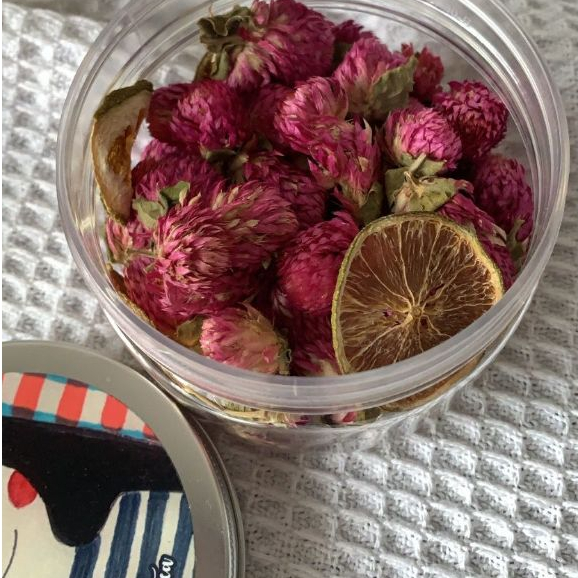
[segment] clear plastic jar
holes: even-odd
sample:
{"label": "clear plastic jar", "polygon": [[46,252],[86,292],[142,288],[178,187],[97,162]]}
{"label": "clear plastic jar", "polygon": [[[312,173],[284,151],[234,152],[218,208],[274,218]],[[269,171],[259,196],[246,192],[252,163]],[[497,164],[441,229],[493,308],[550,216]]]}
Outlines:
{"label": "clear plastic jar", "polygon": [[532,41],[496,0],[477,4],[464,0],[375,0],[344,2],[321,0],[304,2],[338,22],[353,17],[392,46],[411,40],[419,47],[425,43],[443,56],[447,79],[479,77],[494,88],[510,108],[511,120],[509,152],[523,157],[535,197],[535,230],[525,267],[502,300],[467,329],[433,349],[393,365],[358,374],[321,378],[301,378],[263,375],[223,365],[194,353],[153,329],[133,313],[117,295],[107,275],[102,241],[103,213],[94,182],[89,146],[92,116],[105,93],[147,77],[157,85],[190,79],[203,52],[196,22],[210,11],[220,14],[234,5],[228,1],[189,3],[178,0],[132,1],[101,33],[81,65],[71,87],[63,113],[58,143],[57,184],[62,221],[71,250],[82,274],[113,325],[155,380],[185,405],[224,420],[239,433],[277,442],[301,443],[331,440],[340,435],[378,432],[400,422],[409,428],[415,417],[449,396],[479,373],[494,358],[518,324],[529,303],[555,243],[561,221],[569,171],[569,145],[566,122],[560,97]]}

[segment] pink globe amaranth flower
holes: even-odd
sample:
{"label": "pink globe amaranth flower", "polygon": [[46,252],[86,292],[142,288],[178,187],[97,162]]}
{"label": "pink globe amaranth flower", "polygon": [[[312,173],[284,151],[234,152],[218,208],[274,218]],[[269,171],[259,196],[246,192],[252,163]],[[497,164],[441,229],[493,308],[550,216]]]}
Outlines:
{"label": "pink globe amaranth flower", "polygon": [[115,262],[123,263],[136,251],[149,249],[152,242],[152,233],[134,216],[124,225],[111,218],[107,218],[105,230],[107,246],[110,252],[111,259]]}
{"label": "pink globe amaranth flower", "polygon": [[170,127],[171,121],[179,100],[194,89],[193,83],[177,83],[157,88],[152,95],[147,115],[147,119],[149,126],[149,131],[154,138],[165,143],[173,143],[177,142]]}
{"label": "pink globe amaranth flower", "polygon": [[515,240],[521,243],[525,242],[531,235],[533,227],[533,215],[534,207],[532,190],[526,181],[524,168],[518,161],[495,154],[482,158],[474,168],[474,198],[478,206],[490,214],[499,226],[509,234],[516,226]]}
{"label": "pink globe amaranth flower", "polygon": [[145,158],[137,163],[131,170],[131,181],[134,195],[141,181],[149,172],[158,167],[159,161],[152,158]]}
{"label": "pink globe amaranth flower", "polygon": [[348,20],[346,21],[334,26],[334,33],[335,39],[333,61],[333,69],[337,68],[353,44],[357,41],[363,38],[375,38],[375,36],[372,32],[362,29],[364,28],[353,20]]}
{"label": "pink globe amaranth flower", "polygon": [[198,146],[202,155],[206,156],[212,152],[224,149],[234,149],[243,144],[248,135],[246,116],[242,100],[233,89],[224,82],[208,79],[193,83],[190,90],[178,100],[169,124],[170,130],[174,141],[190,146]]}
{"label": "pink globe amaranth flower", "polygon": [[203,321],[200,342],[201,348],[204,355],[220,362],[240,368],[268,374],[288,374],[288,355],[286,342],[274,329],[270,322],[256,309],[247,304],[238,307],[225,309],[217,314],[208,317]]}
{"label": "pink globe amaranth flower", "polygon": [[135,195],[153,201],[158,200],[159,192],[163,189],[183,181],[190,184],[189,198],[199,195],[210,197],[215,194],[225,185],[221,176],[211,164],[199,157],[186,152],[168,154],[158,161],[154,161],[149,170],[144,172],[135,184]]}
{"label": "pink globe amaranth flower", "polygon": [[494,221],[490,215],[475,205],[472,199],[458,192],[454,197],[443,205],[438,212],[444,216],[467,228],[473,229],[483,247],[499,268],[501,272],[505,289],[509,288],[513,283],[516,273],[515,265],[506,244],[506,234]]}
{"label": "pink globe amaranth flower", "polygon": [[217,277],[207,277],[198,279],[188,278],[180,279],[172,277],[164,277],[164,295],[161,303],[162,309],[174,317],[178,316],[182,320],[188,319],[195,315],[202,314],[212,314],[220,311],[225,307],[233,305],[251,297],[257,290],[257,278],[254,273],[246,269],[238,269],[232,268],[227,274]]}
{"label": "pink globe amaranth flower", "polygon": [[348,108],[348,102],[346,93],[336,81],[330,78],[313,77],[306,81],[299,84],[293,93],[283,100],[275,120],[275,127],[282,136],[283,140],[289,143],[293,149],[308,155],[310,147],[321,127],[329,127],[341,120],[345,119]]}
{"label": "pink globe amaranth flower", "polygon": [[336,43],[342,43],[350,45],[363,38],[375,38],[374,34],[368,30],[364,30],[362,26],[353,20],[350,19],[334,26],[333,30]]}
{"label": "pink globe amaranth flower", "polygon": [[242,29],[240,34],[247,42],[236,58],[227,82],[233,86],[237,86],[244,90],[253,89],[268,82],[274,78],[285,84],[290,85],[313,76],[322,76],[329,73],[333,55],[333,24],[321,14],[294,0],[274,0],[268,2],[258,0],[253,3],[254,29]]}
{"label": "pink globe amaranth flower", "polygon": [[[141,155],[140,160],[132,169],[131,174],[133,189],[135,190],[143,177],[149,172],[159,166],[161,160],[167,157],[174,155],[181,157],[186,156],[186,151],[181,150],[173,145],[165,143],[153,138],[144,149]],[[196,154],[193,150],[192,154]]]}
{"label": "pink globe amaranth flower", "polygon": [[196,314],[209,313],[219,310],[250,295],[252,288],[248,272],[239,271],[233,262],[235,246],[235,241],[226,224],[214,210],[202,207],[199,202],[186,205],[175,205],[163,216],[158,219],[153,235],[156,256],[153,269],[162,277],[164,292],[161,302],[161,309],[175,319],[186,319]]}
{"label": "pink globe amaranth flower", "polygon": [[146,146],[143,151],[140,158],[140,162],[148,160],[159,161],[165,157],[172,154],[176,154],[179,152],[179,148],[175,146],[159,140],[154,137]]}
{"label": "pink globe amaranth flower", "polygon": [[267,265],[276,251],[293,238],[298,229],[297,219],[288,201],[283,198],[277,188],[269,184],[256,181],[249,181],[244,184],[219,193],[210,201],[210,207],[224,224],[234,242],[232,247],[233,267],[255,269]]}
{"label": "pink globe amaranth flower", "polygon": [[193,278],[214,277],[225,274],[232,266],[231,257],[234,241],[223,222],[213,210],[201,207],[199,203],[176,205],[163,216],[158,219],[153,235],[157,255],[158,269],[161,273],[174,278]]}
{"label": "pink globe amaranth flower", "polygon": [[310,173],[283,162],[276,153],[261,153],[248,160],[243,167],[244,177],[248,180],[257,180],[277,188],[284,199],[289,202],[298,222],[299,229],[305,229],[323,220],[325,215],[328,194],[325,188],[321,187]]}
{"label": "pink globe amaranth flower", "polygon": [[328,376],[340,374],[334,351],[332,339],[331,319],[329,315],[314,316],[302,314],[298,331],[292,331],[291,335],[292,355],[291,371],[297,375],[308,376]]}
{"label": "pink globe amaranth flower", "polygon": [[356,122],[350,123],[342,121],[319,134],[310,147],[310,170],[322,187],[329,188],[339,186],[342,194],[351,201],[356,209],[360,209],[366,204],[370,192],[379,178],[379,173],[381,158],[379,147],[373,140],[372,128],[367,124],[363,125]]}
{"label": "pink globe amaranth flower", "polygon": [[289,85],[312,76],[322,76],[329,73],[333,55],[333,24],[321,14],[294,0],[274,0],[270,2],[255,0],[250,9],[238,6],[226,14],[202,19],[198,22],[201,29],[201,41],[208,47],[209,51],[199,66],[197,76],[225,79],[232,86],[246,92],[254,90],[272,81],[277,81]]}
{"label": "pink globe amaranth flower", "polygon": [[504,138],[507,129],[508,111],[506,107],[496,94],[481,82],[473,81],[467,81],[461,82],[453,81],[449,83],[450,90],[446,92],[437,92],[433,98],[433,103],[436,108],[445,115],[462,140],[463,158],[470,160],[478,159],[484,156]]}
{"label": "pink globe amaranth flower", "polygon": [[282,149],[288,149],[289,145],[275,126],[275,120],[285,99],[294,93],[292,89],[280,84],[270,84],[261,88],[257,93],[252,104],[250,116],[250,123],[252,131],[260,135],[269,141],[275,148]]}
{"label": "pink globe amaranth flower", "polygon": [[427,104],[431,103],[434,94],[442,89],[440,84],[444,74],[444,69],[442,61],[440,57],[434,54],[426,47],[416,53],[412,44],[402,44],[402,53],[408,58],[415,54],[417,61],[417,65],[414,74],[414,82],[413,89],[411,94],[422,102]]}
{"label": "pink globe amaranth flower", "polygon": [[[375,38],[362,38],[355,42],[335,71],[333,75],[346,92],[349,100],[349,112],[361,115],[369,121],[385,120],[388,112],[393,109],[405,106],[413,85],[413,76],[416,63],[414,56],[409,58],[398,52],[392,52],[383,44]],[[395,75],[395,83],[392,76]]]}
{"label": "pink globe amaranth flower", "polygon": [[389,115],[383,128],[386,153],[395,165],[411,167],[419,157],[423,158],[420,168],[421,174],[432,175],[455,169],[462,154],[462,145],[459,137],[445,117],[439,112],[433,109],[413,107],[394,111]]}
{"label": "pink globe amaranth flower", "polygon": [[331,309],[332,298],[340,266],[346,251],[359,230],[357,225],[349,213],[343,211],[336,213],[332,220],[322,222],[298,234],[285,249],[278,259],[278,288],[285,295],[289,306],[303,312],[316,315],[327,314]]}
{"label": "pink globe amaranth flower", "polygon": [[178,325],[187,319],[187,315],[173,315],[165,311],[161,305],[165,292],[164,288],[163,277],[154,266],[155,262],[153,258],[140,256],[130,260],[124,270],[124,281],[128,298],[146,314],[156,328],[166,334],[170,334]]}

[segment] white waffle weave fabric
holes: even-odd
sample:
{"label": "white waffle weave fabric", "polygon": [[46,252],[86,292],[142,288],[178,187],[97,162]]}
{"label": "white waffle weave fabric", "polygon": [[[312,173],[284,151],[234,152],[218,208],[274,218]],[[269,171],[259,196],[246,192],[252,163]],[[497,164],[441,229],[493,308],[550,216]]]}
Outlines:
{"label": "white waffle weave fabric", "polygon": [[[499,578],[578,578],[578,171],[574,168],[561,236],[530,309],[512,340],[484,375],[455,398],[449,412],[436,420],[425,420],[416,433],[397,440],[385,440],[371,450],[352,452],[340,447],[287,455],[229,439],[219,445],[242,504],[248,552],[247,578],[310,578],[329,577],[406,578],[492,577]],[[3,321],[4,338],[65,340],[86,345],[116,359],[133,364],[76,271],[59,223],[54,182],[56,133],[63,102],[77,65],[119,0],[23,0],[19,4],[3,3],[3,78]],[[578,140],[578,8],[575,0],[508,0],[508,5],[537,42],[553,72],[566,104],[574,153]]]}

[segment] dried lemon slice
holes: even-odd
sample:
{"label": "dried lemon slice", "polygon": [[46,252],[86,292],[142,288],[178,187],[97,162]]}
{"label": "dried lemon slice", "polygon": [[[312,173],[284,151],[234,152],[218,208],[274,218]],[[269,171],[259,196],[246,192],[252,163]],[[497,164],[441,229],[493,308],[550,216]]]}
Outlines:
{"label": "dried lemon slice", "polygon": [[95,175],[101,194],[102,201],[109,215],[118,221],[125,222],[130,214],[133,193],[131,178],[131,149],[141,123],[146,116],[151,98],[153,87],[151,83],[145,80],[141,80],[132,86],[116,90],[107,95],[95,114],[91,137],[91,148]]}
{"label": "dried lemon slice", "polygon": [[461,331],[484,313],[503,296],[503,286],[499,269],[485,252],[474,234],[453,222],[433,213],[410,213],[386,217],[373,222],[359,233],[349,248],[341,267],[334,296],[332,311],[333,342],[338,363],[343,374],[375,369],[411,357],[437,345]]}

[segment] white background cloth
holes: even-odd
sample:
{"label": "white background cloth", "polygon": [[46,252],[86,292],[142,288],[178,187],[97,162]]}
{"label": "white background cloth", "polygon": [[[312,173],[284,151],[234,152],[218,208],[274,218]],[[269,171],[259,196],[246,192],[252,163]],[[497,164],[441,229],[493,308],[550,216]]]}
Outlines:
{"label": "white background cloth", "polygon": [[[477,576],[504,578],[578,578],[578,174],[573,167],[568,202],[558,243],[527,316],[495,364],[455,398],[450,411],[437,420],[425,420],[416,433],[397,440],[385,440],[369,451],[348,452],[340,447],[289,455],[229,440],[220,447],[241,501],[248,549],[247,578],[367,577],[398,578]],[[56,134],[63,102],[77,65],[119,0],[24,0],[18,4],[4,3],[3,180],[3,325],[5,338],[65,340],[89,346],[113,358],[131,362],[76,270],[59,223],[54,183]],[[578,6],[575,0],[510,0],[506,2],[536,41],[552,69],[566,104],[574,153],[578,139]]]}

